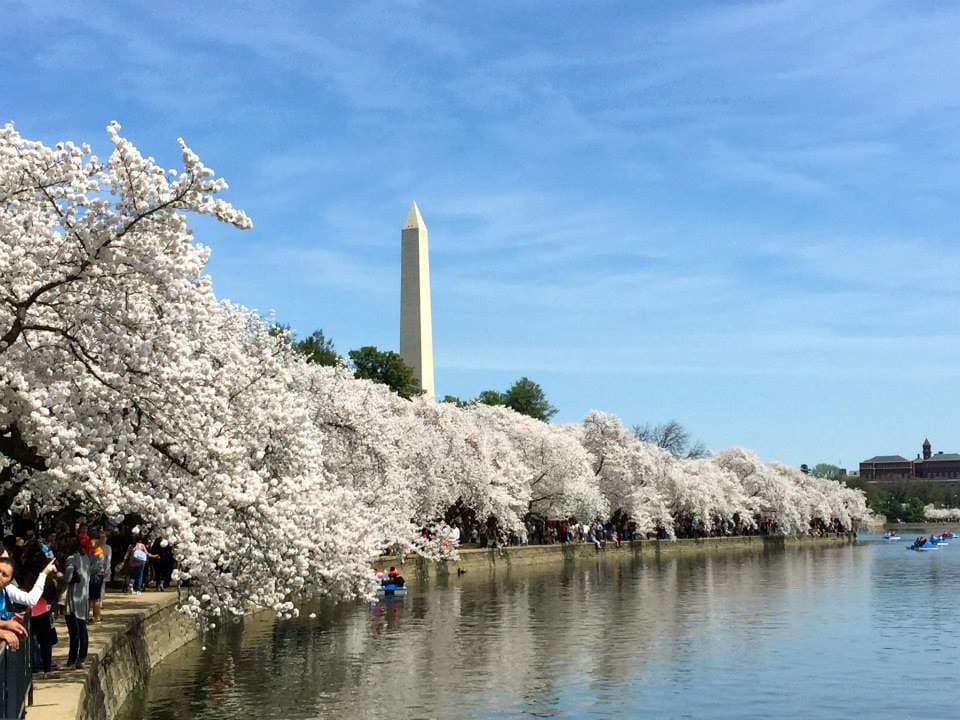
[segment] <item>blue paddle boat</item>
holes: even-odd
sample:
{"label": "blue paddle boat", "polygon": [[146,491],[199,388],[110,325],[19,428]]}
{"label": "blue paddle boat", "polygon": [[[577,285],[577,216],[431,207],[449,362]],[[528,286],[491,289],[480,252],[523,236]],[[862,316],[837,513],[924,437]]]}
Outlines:
{"label": "blue paddle boat", "polygon": [[391,566],[388,572],[384,574],[380,577],[380,585],[377,589],[377,595],[381,597],[403,597],[406,593],[405,580],[394,566]]}
{"label": "blue paddle boat", "polygon": [[405,586],[392,583],[388,583],[377,588],[377,595],[381,597],[403,597],[407,593],[407,589]]}
{"label": "blue paddle boat", "polygon": [[922,551],[938,550],[942,545],[933,537],[929,538],[921,536],[917,538],[908,546],[907,550]]}

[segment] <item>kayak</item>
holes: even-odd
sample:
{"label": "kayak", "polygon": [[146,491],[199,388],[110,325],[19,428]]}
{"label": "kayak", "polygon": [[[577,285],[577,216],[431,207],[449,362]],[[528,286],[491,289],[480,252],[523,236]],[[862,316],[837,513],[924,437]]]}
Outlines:
{"label": "kayak", "polygon": [[901,540],[901,537],[897,535],[884,535],[884,540],[889,541],[896,541]]}
{"label": "kayak", "polygon": [[407,588],[403,586],[398,586],[394,584],[388,584],[377,588],[377,595],[384,597],[397,597],[406,596]]}

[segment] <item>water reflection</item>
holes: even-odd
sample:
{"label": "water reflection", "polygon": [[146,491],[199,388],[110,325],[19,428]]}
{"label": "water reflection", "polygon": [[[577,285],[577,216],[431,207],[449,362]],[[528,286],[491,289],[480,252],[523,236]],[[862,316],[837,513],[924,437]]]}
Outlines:
{"label": "water reflection", "polygon": [[[947,710],[957,678],[954,590],[960,577],[960,547],[936,553],[906,553],[901,546],[870,541],[855,546],[660,560],[602,560],[557,568],[531,568],[494,579],[468,576],[414,589],[403,600],[337,608],[317,607],[318,618],[275,623],[264,615],[206,638],[207,650],[194,643],[155,670],[146,691],[130,705],[125,720],[189,718],[248,718],[253,714],[287,718],[399,718],[616,717],[637,714],[671,717],[770,717],[836,718],[882,704],[883,709],[914,717],[913,699],[922,691],[926,711]],[[937,657],[934,669],[918,659]],[[909,688],[909,693],[893,694],[891,688]]]}

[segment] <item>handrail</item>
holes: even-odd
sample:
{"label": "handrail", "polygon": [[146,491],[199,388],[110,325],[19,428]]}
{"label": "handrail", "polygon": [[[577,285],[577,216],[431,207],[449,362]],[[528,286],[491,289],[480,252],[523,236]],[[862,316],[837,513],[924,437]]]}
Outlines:
{"label": "handrail", "polygon": [[25,718],[27,706],[32,702],[31,640],[29,632],[29,624],[27,624],[28,634],[22,641],[19,650],[12,650],[5,641],[0,640],[0,715],[4,720]]}

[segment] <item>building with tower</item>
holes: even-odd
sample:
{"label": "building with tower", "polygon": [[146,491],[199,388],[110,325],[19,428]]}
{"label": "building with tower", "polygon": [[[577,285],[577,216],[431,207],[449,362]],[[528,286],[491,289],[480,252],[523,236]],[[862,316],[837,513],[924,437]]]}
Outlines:
{"label": "building with tower", "polygon": [[960,481],[960,454],[954,453],[934,452],[929,439],[925,439],[921,452],[913,461],[898,455],[876,456],[860,463],[860,478],[866,481],[877,482],[892,482],[916,479],[923,479],[939,482],[949,482]]}

